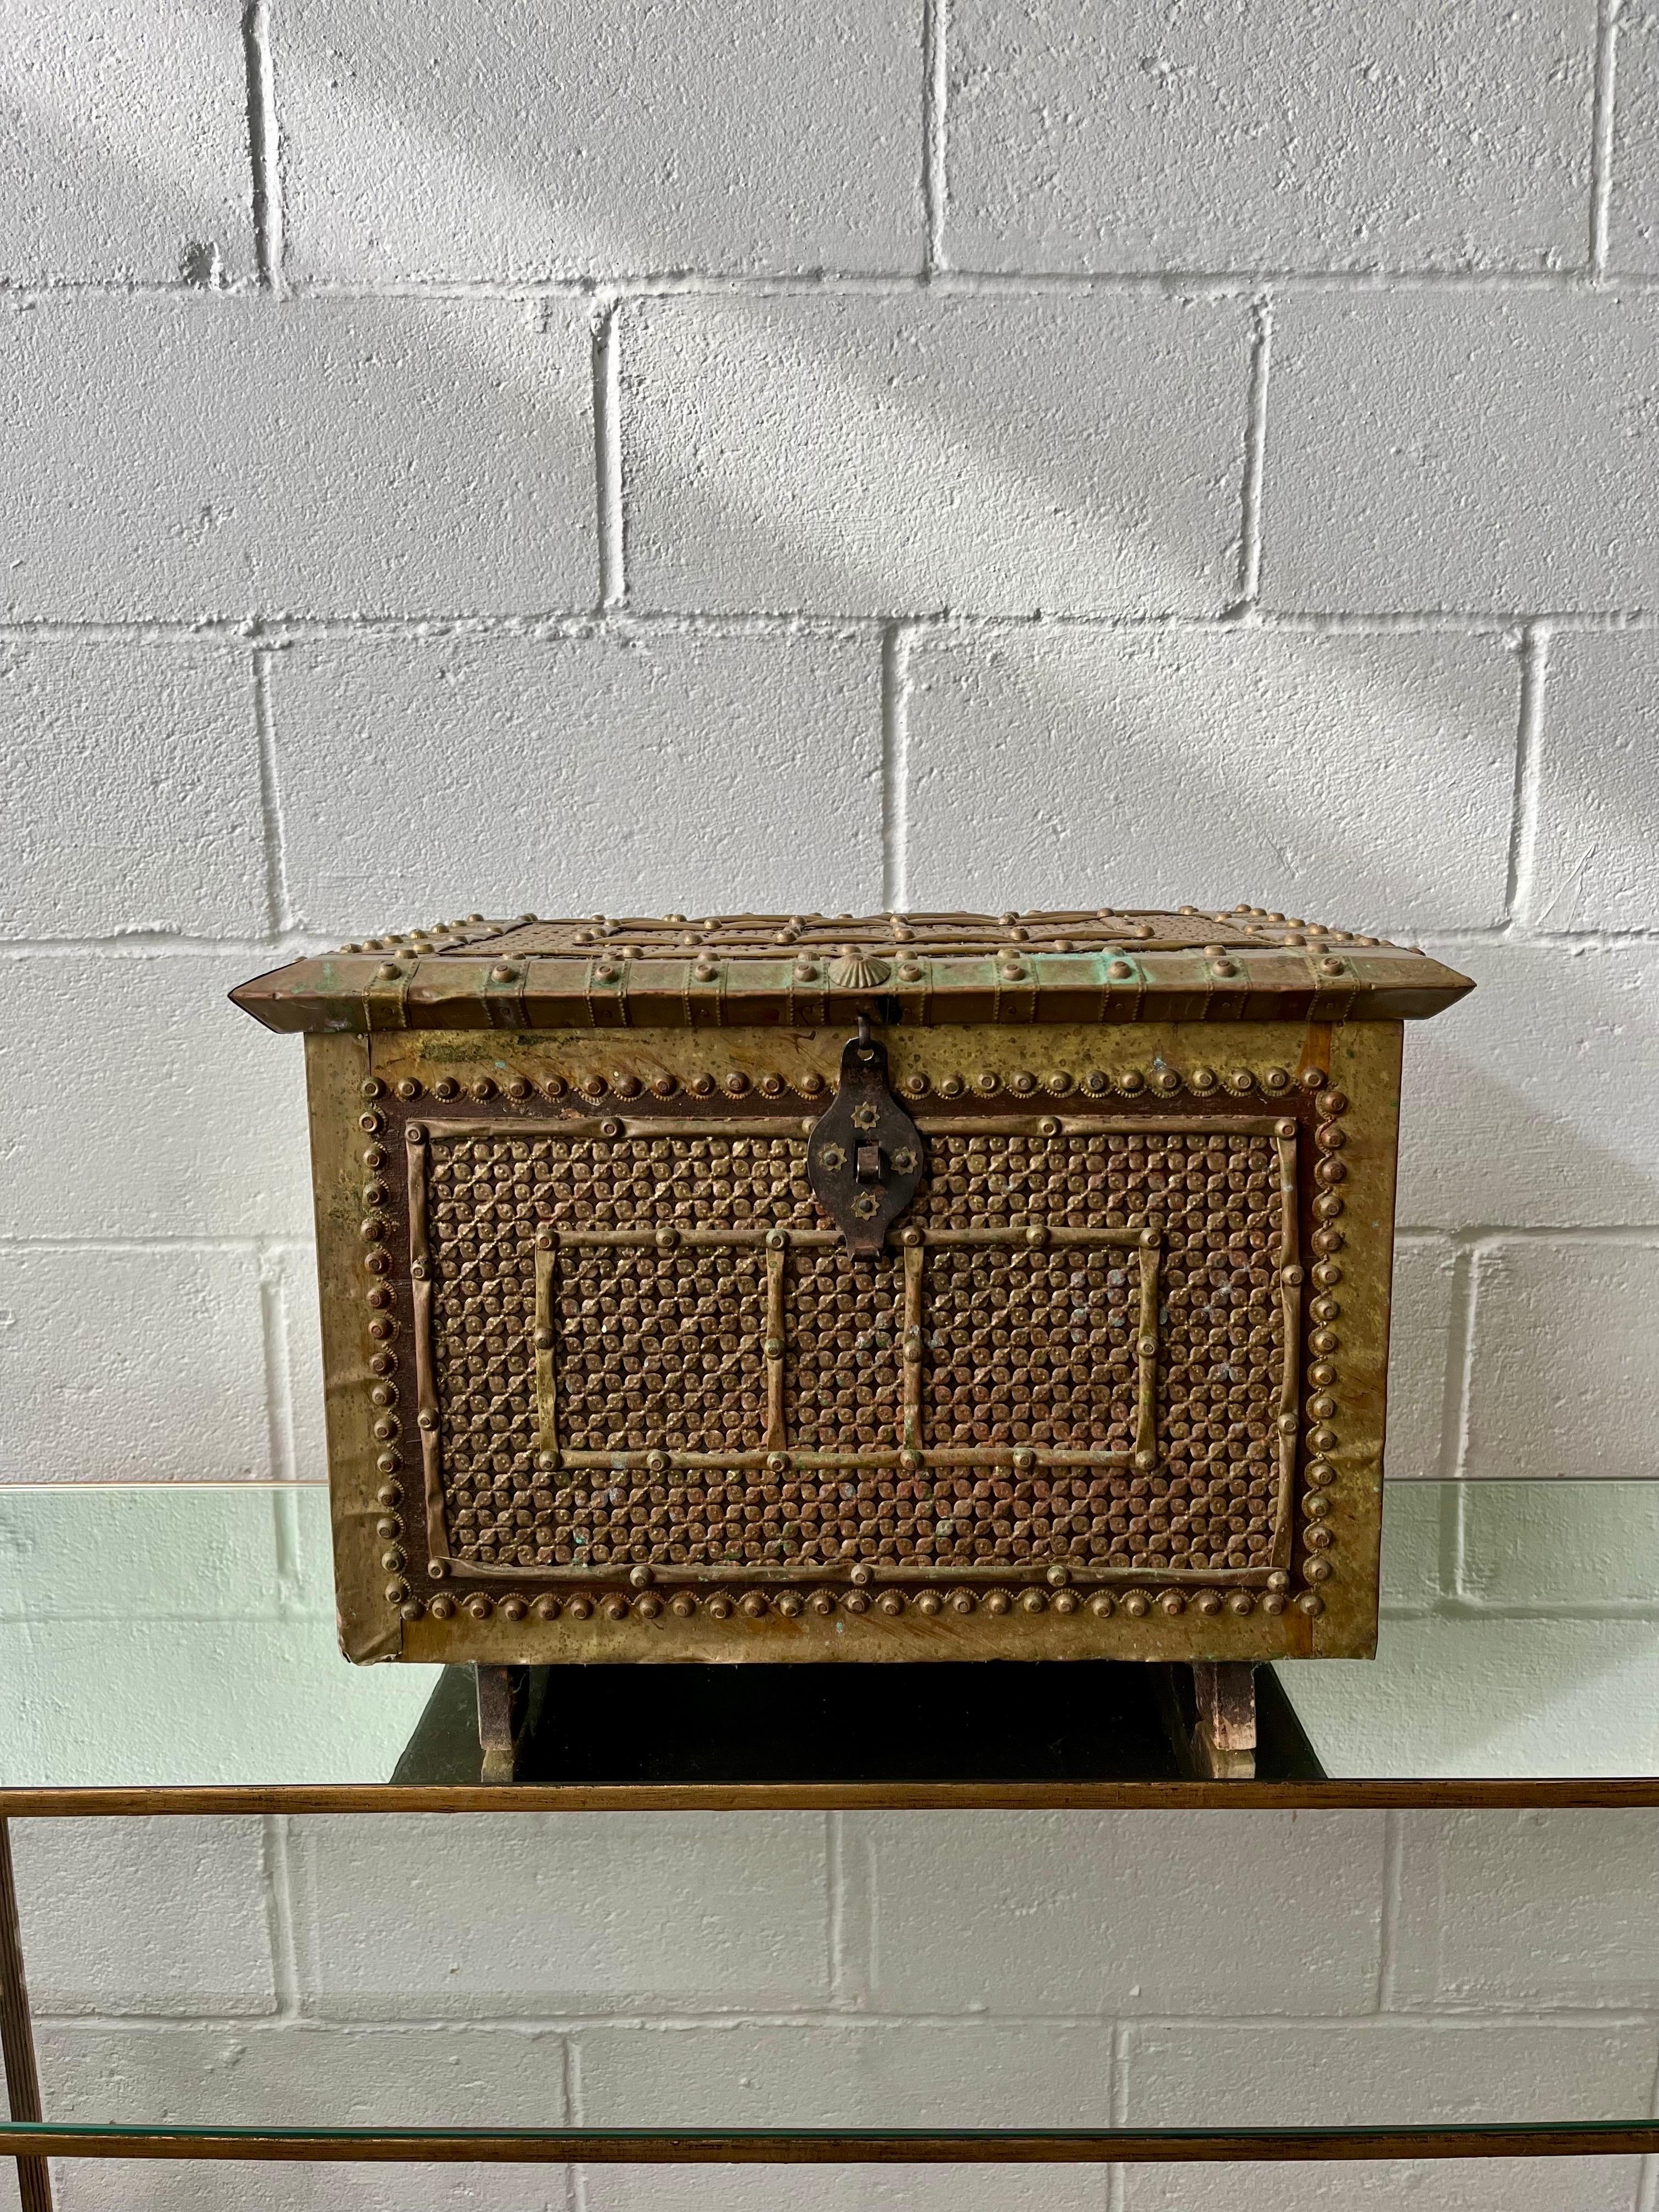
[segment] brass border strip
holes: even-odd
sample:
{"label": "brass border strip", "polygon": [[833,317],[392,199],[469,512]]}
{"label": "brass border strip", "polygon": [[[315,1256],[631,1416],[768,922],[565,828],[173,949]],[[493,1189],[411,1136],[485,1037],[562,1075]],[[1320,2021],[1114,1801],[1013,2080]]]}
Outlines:
{"label": "brass border strip", "polygon": [[[782,1237],[789,1248],[816,1249],[841,1246],[844,1241],[839,1231],[765,1225],[751,1229],[683,1228],[672,1222],[642,1230],[560,1230],[556,1232],[560,1246],[594,1249],[659,1249],[760,1246],[772,1236]],[[1131,1249],[1144,1243],[1145,1231],[1052,1226],[1034,1223],[1022,1225],[940,1229],[908,1226],[905,1231],[926,1246],[993,1245],[1038,1249],[1046,1245],[1065,1246],[1103,1245]],[[659,1243],[665,1231],[669,1241]]]}
{"label": "brass border strip", "polygon": [[453,1141],[550,1138],[615,1141],[620,1138],[662,1137],[788,1137],[802,1141],[817,1117],[811,1113],[783,1119],[775,1115],[739,1120],[642,1120],[619,1111],[601,1116],[590,1114],[556,1120],[515,1116],[510,1110],[491,1119],[441,1119],[426,1115],[426,1125],[434,1139]]}
{"label": "brass border strip", "polygon": [[1051,1227],[1042,1223],[1016,1226],[979,1226],[959,1229],[918,1229],[917,1233],[927,1246],[1004,1246],[1038,1250],[1046,1246],[1105,1245],[1129,1249],[1141,1245],[1145,1232],[1135,1230]]}
{"label": "brass border strip", "polygon": [[[831,1561],[720,1559],[709,1561],[651,1563],[652,1583],[658,1588],[720,1586],[733,1583],[787,1585],[846,1584],[854,1565],[871,1569],[872,1591],[890,1583],[930,1585],[944,1589],[960,1584],[1048,1587],[1048,1574],[1055,1565],[1066,1568],[1073,1589],[1084,1593],[1097,1584],[1151,1590],[1174,1585],[1194,1589],[1264,1589],[1273,1570],[1269,1566],[1200,1568],[1137,1565],[1060,1554],[1024,1559],[983,1561],[910,1561],[852,1557]],[[575,1583],[601,1595],[629,1572],[632,1563],[621,1561],[517,1565],[474,1562],[447,1556],[442,1565],[459,1581]]]}
{"label": "brass border strip", "polygon": [[416,1423],[419,1435],[428,1557],[436,1558],[447,1554],[450,1546],[442,1480],[442,1437],[432,1343],[432,1294],[427,1198],[428,1144],[421,1125],[411,1123],[406,1128],[410,1263],[416,1395]]}
{"label": "brass border strip", "polygon": [[[562,1451],[560,1458],[562,1467],[617,1471],[646,1467],[659,1453],[667,1464],[663,1471],[736,1472],[763,1467],[769,1455],[763,1449],[714,1453],[672,1452],[660,1446],[629,1450]],[[1029,1449],[1033,1454],[1032,1472],[1045,1467],[1127,1466],[1133,1464],[1133,1451],[1100,1451],[1009,1444],[999,1447],[921,1447],[922,1466],[1013,1467],[1013,1453]],[[856,1454],[812,1451],[785,1447],[790,1469],[851,1471],[899,1468],[902,1447]]]}
{"label": "brass border strip", "polygon": [[534,1353],[538,1458],[545,1464],[540,1471],[551,1471],[558,1465],[558,1442],[556,1357],[553,1299],[557,1255],[553,1240],[538,1234],[535,1252]]}
{"label": "brass border strip", "polygon": [[902,1246],[903,1297],[902,1313],[901,1425],[902,1449],[914,1453],[922,1449],[922,1381],[924,1346],[923,1296],[926,1249],[919,1237]]}
{"label": "brass border strip", "polygon": [[418,1280],[426,1274],[429,1260],[429,1248],[427,1194],[427,1144],[421,1126],[411,1122],[405,1129],[410,1275]]}
{"label": "brass border strip", "polygon": [[1291,1565],[1294,1542],[1294,1483],[1300,1425],[1298,1411],[1301,1286],[1289,1279],[1289,1270],[1299,1267],[1298,1202],[1296,1136],[1277,1137],[1282,1220],[1280,1289],[1285,1339],[1279,1413],[1279,1477],[1273,1554],[1273,1567],[1285,1571]]}
{"label": "brass border strip", "polygon": [[[433,1137],[450,1140],[556,1137],[586,1140],[647,1137],[784,1137],[804,1140],[833,1094],[828,1091],[822,1101],[802,1100],[803,1112],[786,1118],[775,1114],[734,1119],[646,1118],[623,1109],[603,1115],[590,1113],[558,1119],[516,1115],[510,1109],[492,1119],[423,1117]],[[956,1117],[912,1114],[917,1129],[925,1136],[1066,1136],[1103,1133],[1271,1136],[1282,1115],[1242,1115],[1206,1118],[1135,1114],[1134,1101],[1118,1099],[1113,1111],[1105,1102],[1088,1114],[1028,1113]]]}
{"label": "brass border strip", "polygon": [[1157,1386],[1158,1379],[1159,1246],[1144,1243],[1140,1248],[1141,1267],[1139,1329],[1137,1353],[1139,1362],[1136,1439],[1133,1462],[1137,1467],[1154,1465],[1157,1454]]}
{"label": "brass border strip", "polygon": [[973,1136],[1011,1135],[1047,1137],[1098,1134],[1216,1134],[1272,1135],[1279,1118],[1245,1114],[1218,1120],[1136,1115],[1133,1100],[1119,1099],[1115,1114],[1107,1110],[1106,1101],[1088,1115],[1054,1111],[1041,1115],[1029,1113],[956,1118],[912,1115],[916,1127],[924,1136],[955,1135]]}
{"label": "brass border strip", "polygon": [[[559,1230],[554,1232],[560,1245],[582,1249],[659,1249],[669,1251],[681,1246],[701,1249],[762,1246],[771,1233],[791,1233],[773,1231],[769,1224],[749,1229],[703,1228],[684,1229],[672,1222],[641,1230]],[[843,1240],[836,1231],[793,1232],[792,1241],[818,1245],[840,1244]]]}
{"label": "brass border strip", "polygon": [[764,1444],[767,1453],[782,1451],[785,1443],[785,1271],[787,1255],[784,1246],[768,1241],[765,1249],[765,1310],[763,1349],[766,1374],[766,1408]]}
{"label": "brass border strip", "polygon": [[432,1284],[428,1279],[412,1283],[417,1410],[429,1555],[434,1558],[447,1555],[450,1547],[442,1480],[441,1429],[430,1346]]}

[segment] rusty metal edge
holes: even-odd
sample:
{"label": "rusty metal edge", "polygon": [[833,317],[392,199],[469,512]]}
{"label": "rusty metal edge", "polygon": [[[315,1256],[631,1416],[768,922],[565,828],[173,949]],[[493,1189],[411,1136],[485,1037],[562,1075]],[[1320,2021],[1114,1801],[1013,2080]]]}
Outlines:
{"label": "rusty metal edge", "polygon": [[46,2157],[281,2162],[698,2164],[906,2164],[1285,2162],[1644,2154],[1659,2148],[1659,2120],[1351,2126],[961,2130],[563,2129],[261,2129],[0,2123],[0,2154]]}
{"label": "rusty metal edge", "polygon": [[0,1818],[40,1818],[418,1813],[1004,1809],[1008,1810],[1528,1810],[1659,1808],[1659,1776],[1600,1778],[1363,1778],[1310,1781],[1209,1781],[663,1784],[322,1784],[0,1786]]}

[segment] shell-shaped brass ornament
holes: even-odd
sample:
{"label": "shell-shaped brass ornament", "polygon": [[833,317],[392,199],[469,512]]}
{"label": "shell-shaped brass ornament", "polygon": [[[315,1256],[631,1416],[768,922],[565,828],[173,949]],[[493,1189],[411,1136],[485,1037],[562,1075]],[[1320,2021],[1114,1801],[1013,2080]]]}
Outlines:
{"label": "shell-shaped brass ornament", "polygon": [[837,960],[830,970],[830,981],[837,988],[860,990],[872,989],[887,981],[891,972],[890,964],[872,957],[851,953]]}

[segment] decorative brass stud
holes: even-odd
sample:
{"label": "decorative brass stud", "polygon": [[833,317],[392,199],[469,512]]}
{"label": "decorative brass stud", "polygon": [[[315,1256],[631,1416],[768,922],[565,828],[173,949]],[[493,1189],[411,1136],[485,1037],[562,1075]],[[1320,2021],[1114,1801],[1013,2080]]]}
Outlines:
{"label": "decorative brass stud", "polygon": [[1029,1588],[1021,1593],[1019,1602],[1022,1609],[1027,1613],[1034,1614],[1042,1613],[1046,1609],[1048,1600],[1044,1592],[1036,1588]]}
{"label": "decorative brass stud", "polygon": [[499,1608],[503,1619],[515,1622],[525,1618],[528,1611],[527,1604],[523,1597],[514,1595],[503,1599]]}
{"label": "decorative brass stud", "polygon": [[1104,1619],[1109,1617],[1115,1609],[1115,1601],[1110,1592],[1103,1589],[1093,1593],[1089,1601],[1089,1609],[1097,1617]]}
{"label": "decorative brass stud", "polygon": [[986,1595],[983,1601],[986,1612],[994,1616],[1005,1615],[1010,1609],[1012,1602],[1010,1595],[1006,1590],[994,1589]]}
{"label": "decorative brass stud", "polygon": [[567,1610],[571,1617],[579,1620],[586,1620],[592,1616],[593,1610],[592,1600],[584,1593],[578,1593],[568,1601]]}
{"label": "decorative brass stud", "polygon": [[1118,1086],[1125,1094],[1134,1095],[1145,1088],[1146,1079],[1144,1073],[1139,1069],[1131,1068],[1123,1072],[1118,1079]]}

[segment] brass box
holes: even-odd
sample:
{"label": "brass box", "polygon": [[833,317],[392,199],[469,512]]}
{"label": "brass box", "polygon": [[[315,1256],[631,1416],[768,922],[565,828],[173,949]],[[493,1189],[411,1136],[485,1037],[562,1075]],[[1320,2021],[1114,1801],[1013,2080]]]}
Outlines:
{"label": "brass box", "polygon": [[1368,1655],[1374,1648],[1401,1023],[1450,1005],[1471,986],[1423,954],[1245,907],[1226,914],[1128,912],[456,923],[353,945],[244,985],[234,999],[272,1029],[307,1032],[339,1623],[351,1659],[501,1662],[1096,1657],[1215,1661]]}

